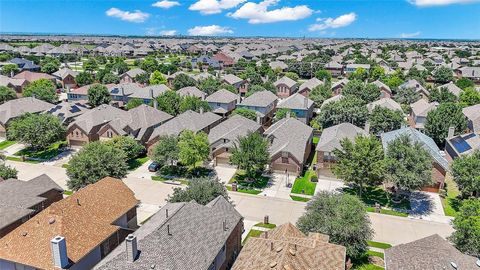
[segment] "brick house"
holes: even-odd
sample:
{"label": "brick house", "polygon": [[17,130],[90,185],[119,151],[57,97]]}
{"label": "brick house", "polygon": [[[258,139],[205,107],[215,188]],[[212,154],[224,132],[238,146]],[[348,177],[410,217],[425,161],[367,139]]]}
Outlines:
{"label": "brick house", "polygon": [[249,84],[247,80],[244,80],[232,74],[227,74],[223,76],[222,81],[223,82],[233,86],[237,89],[238,93],[242,95],[242,96],[246,94],[248,91]]}
{"label": "brick house", "polygon": [[76,79],[75,79],[78,74],[79,73],[68,68],[63,68],[52,74],[61,84],[64,89],[69,89],[77,87]]}
{"label": "brick house", "polygon": [[277,95],[281,98],[285,98],[297,92],[298,88],[298,83],[291,79],[285,76],[281,78],[274,82],[274,86],[276,87],[277,91]]}

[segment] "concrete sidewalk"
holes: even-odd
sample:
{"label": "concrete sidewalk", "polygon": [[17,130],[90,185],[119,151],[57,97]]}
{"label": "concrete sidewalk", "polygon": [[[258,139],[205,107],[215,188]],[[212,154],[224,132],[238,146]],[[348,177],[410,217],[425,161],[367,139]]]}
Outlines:
{"label": "concrete sidewalk", "polygon": [[[277,198],[290,199],[290,196],[291,188],[290,188],[286,186],[287,182],[287,176],[283,174],[273,173],[271,179],[269,182],[267,187],[258,195],[260,196],[275,197]],[[292,175],[288,175],[288,181],[293,187],[294,180],[295,182],[296,177]]]}

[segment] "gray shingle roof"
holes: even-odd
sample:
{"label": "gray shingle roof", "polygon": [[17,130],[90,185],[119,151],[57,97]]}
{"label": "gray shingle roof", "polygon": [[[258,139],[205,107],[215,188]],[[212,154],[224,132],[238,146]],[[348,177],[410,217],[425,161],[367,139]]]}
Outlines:
{"label": "gray shingle roof", "polygon": [[95,133],[99,127],[107,123],[114,124],[117,128],[121,127],[116,131],[121,132],[123,129],[131,120],[130,114],[128,112],[112,106],[104,104],[92,109],[85,113],[77,117],[75,121],[69,126],[76,125],[84,131],[89,134]]}
{"label": "gray shingle roof", "polygon": [[193,86],[188,86],[190,87],[184,87],[178,90],[177,91],[178,94],[182,96],[192,96],[197,97],[201,99],[204,99],[206,95],[206,93]]}
{"label": "gray shingle roof", "polygon": [[433,139],[414,128],[409,127],[405,127],[400,129],[384,133],[381,134],[381,138],[383,146],[386,152],[388,144],[397,138],[403,135],[407,135],[413,143],[419,142],[422,146],[441,167],[447,171],[449,170],[449,163],[441,153],[439,148],[436,144]]}
{"label": "gray shingle roof", "polygon": [[278,86],[280,84],[284,84],[288,87],[290,88],[296,85],[297,83],[297,82],[286,76],[284,76],[273,83],[275,84],[273,85]]}
{"label": "gray shingle roof", "polygon": [[377,106],[385,108],[392,110],[398,110],[403,111],[401,105],[397,102],[394,100],[390,98],[381,98],[380,100],[374,101],[366,105],[369,111],[370,112]]}
{"label": "gray shingle roof", "polygon": [[270,157],[280,152],[287,152],[293,155],[299,162],[303,163],[306,148],[313,133],[313,129],[296,119],[292,118],[283,118],[268,128],[264,133],[267,138],[273,138],[270,145]]}
{"label": "gray shingle roof", "polygon": [[324,129],[321,136],[319,141],[316,147],[316,151],[331,152],[335,149],[341,149],[341,141],[346,138],[353,141],[356,136],[361,135],[366,135],[366,131],[350,123],[342,123],[337,125]]}
{"label": "gray shingle roof", "polygon": [[22,115],[25,113],[37,113],[45,111],[51,108],[53,104],[31,97],[25,97],[8,101],[0,105],[0,122],[4,124],[14,118]]}
{"label": "gray shingle roof", "polygon": [[[219,196],[204,207],[194,202],[182,203],[168,203],[163,207],[141,227],[133,233],[137,238],[139,254],[135,262],[126,262],[125,242],[121,244],[99,263],[94,269],[101,270],[151,269],[154,264],[154,269],[171,270],[202,270],[209,269],[213,261],[238,223],[242,221],[241,215],[223,197]],[[226,221],[226,231],[222,226]],[[166,231],[169,226],[170,235]]]}
{"label": "gray shingle roof", "polygon": [[308,98],[299,93],[296,93],[279,102],[279,103],[276,108],[296,109],[303,110],[307,110],[311,108],[314,104],[314,102]]}
{"label": "gray shingle roof", "polygon": [[278,97],[270,91],[265,90],[263,91],[255,92],[250,96],[244,99],[240,104],[245,106],[266,107],[274,102],[278,99]]}
{"label": "gray shingle roof", "polygon": [[259,130],[262,126],[252,120],[246,118],[240,115],[233,115],[233,116],[213,128],[209,133],[208,137],[210,144],[222,139],[226,139],[225,145],[232,146],[238,137],[247,135],[249,132],[253,132]]}
{"label": "gray shingle roof", "polygon": [[206,99],[207,102],[220,103],[229,103],[234,101],[237,100],[237,95],[225,89],[221,89],[217,91],[208,96]]}
{"label": "gray shingle roof", "polygon": [[195,132],[199,131],[220,120],[222,116],[219,116],[211,112],[207,112],[202,114],[189,110],[173,118],[164,124],[156,128],[151,135],[150,139],[156,138],[157,136],[170,135],[179,135],[182,131],[186,130],[190,130]]}
{"label": "gray shingle roof", "polygon": [[447,269],[454,269],[451,264],[452,262],[456,264],[458,269],[472,270],[479,269],[475,257],[463,254],[455,248],[446,240],[436,234],[430,236],[408,243],[392,247],[385,251],[385,265],[387,270],[416,270],[420,269],[424,270]]}
{"label": "gray shingle roof", "polygon": [[322,85],[325,83],[315,77],[314,77],[310,79],[301,84],[299,88],[299,91],[301,91],[305,89],[307,89],[311,90],[320,85]]}
{"label": "gray shingle roof", "polygon": [[225,75],[224,75],[222,79],[229,84],[231,84],[232,85],[240,82],[244,80],[235,75],[231,74],[227,74]]}

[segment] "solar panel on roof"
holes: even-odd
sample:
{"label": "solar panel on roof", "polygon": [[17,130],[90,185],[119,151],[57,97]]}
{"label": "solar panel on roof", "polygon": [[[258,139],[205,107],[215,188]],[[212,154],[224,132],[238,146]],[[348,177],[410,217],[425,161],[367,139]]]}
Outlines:
{"label": "solar panel on roof", "polygon": [[475,133],[470,133],[472,134],[469,134],[463,137],[464,140],[466,140],[470,139],[477,136],[476,135]]}
{"label": "solar panel on roof", "polygon": [[455,149],[460,153],[466,152],[467,151],[473,148],[471,148],[471,147],[463,138],[459,137],[455,137],[450,140]]}
{"label": "solar panel on roof", "polygon": [[70,110],[71,114],[72,113],[80,112],[80,109],[76,106],[72,106]]}

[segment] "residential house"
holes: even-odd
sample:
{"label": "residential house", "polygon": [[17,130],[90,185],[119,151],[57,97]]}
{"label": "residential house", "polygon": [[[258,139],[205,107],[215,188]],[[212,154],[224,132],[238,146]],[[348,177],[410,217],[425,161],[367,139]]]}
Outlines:
{"label": "residential house", "polygon": [[53,203],[62,199],[63,199],[63,189],[54,182],[51,178],[44,174],[43,174],[28,181],[24,181],[15,179],[0,180],[0,212],[2,213],[2,217],[0,220],[0,238],[1,238]]}
{"label": "residential house", "polygon": [[480,149],[480,135],[475,133],[468,133],[452,137],[448,137],[446,140],[445,151],[447,155],[448,160],[451,161],[456,158],[463,156],[469,155],[475,151]]}
{"label": "residential house", "polygon": [[162,84],[156,85],[152,85],[144,87],[136,83],[121,83],[123,84],[109,85],[108,87],[110,94],[112,98],[112,103],[117,105],[117,106],[121,107],[127,104],[129,100],[134,99],[141,99],[144,104],[150,104],[155,98],[164,93],[170,90],[166,85]]}
{"label": "residential house", "polygon": [[24,79],[11,78],[3,75],[0,75],[0,86],[3,86],[8,87],[12,89],[16,92],[18,98],[19,97],[23,94],[22,93],[24,88],[25,87],[28,85],[28,82]]}
{"label": "residential house", "polygon": [[325,70],[329,71],[331,73],[332,77],[338,77],[343,75],[343,65],[338,63],[339,62],[331,61],[325,65]]}
{"label": "residential house", "polygon": [[296,93],[285,99],[280,101],[277,106],[277,109],[286,109],[290,110],[290,112],[295,114],[296,118],[302,122],[308,125],[313,115],[314,106],[314,102],[300,93]]}
{"label": "residential house", "polygon": [[370,69],[370,64],[347,64],[345,70],[346,73],[349,74],[354,73],[357,69],[362,68],[366,70],[368,72]]}
{"label": "residential house", "polygon": [[281,78],[274,82],[274,86],[276,87],[277,91],[277,95],[281,98],[285,98],[290,96],[297,92],[298,88],[298,83],[288,77],[285,76]]}
{"label": "residential house", "polygon": [[16,64],[21,71],[28,70],[26,71],[31,71],[35,72],[40,71],[41,67],[32,61],[26,59],[20,58],[14,58],[10,60],[9,63]]}
{"label": "residential house", "polygon": [[323,83],[325,82],[321,81],[315,77],[314,77],[310,79],[301,84],[299,88],[298,93],[299,93],[307,97],[308,97],[310,92],[315,88],[319,86],[325,84]]}
{"label": "residential house", "polygon": [[215,166],[219,164],[229,164],[230,160],[231,151],[234,147],[234,144],[238,143],[238,138],[247,135],[251,132],[260,132],[262,129],[261,125],[252,120],[246,118],[240,115],[233,115],[233,116],[224,121],[211,129],[208,137],[211,151],[211,155]]}
{"label": "residential house", "polygon": [[476,105],[470,106],[462,109],[462,111],[468,121],[468,129],[472,132],[476,132],[474,133],[480,134],[480,103]]}
{"label": "residential house", "polygon": [[414,79],[410,79],[398,87],[401,89],[412,89],[417,93],[424,99],[428,99],[429,95],[430,95],[429,91],[422,86],[418,81]]}
{"label": "residential house", "polygon": [[457,77],[462,78],[467,78],[477,83],[480,82],[480,67],[462,67],[454,71],[456,72]]}
{"label": "residential house", "polygon": [[195,59],[194,57],[191,61],[192,68],[193,67],[197,67],[201,70],[207,70],[208,68],[219,69],[221,68],[221,64],[215,58],[205,55],[203,55]]}
{"label": "residential house", "polygon": [[269,269],[276,270],[296,269],[294,270],[344,270],[346,262],[346,248],[343,246],[329,243],[329,236],[318,233],[310,233],[306,235],[289,222],[274,229],[264,232],[259,237],[250,237],[244,246],[231,270]]}
{"label": "residential house", "polygon": [[403,112],[403,110],[400,104],[394,100],[390,98],[381,98],[381,99],[374,101],[368,104],[367,103],[367,108],[370,113],[371,113],[376,106],[380,107],[395,111],[396,110]]}
{"label": "residential house", "polygon": [[317,153],[317,168],[331,168],[334,164],[336,162],[336,158],[333,152],[336,149],[341,149],[341,141],[345,139],[349,140],[354,141],[355,137],[360,136],[365,136],[369,134],[365,130],[354,125],[350,123],[342,123],[337,125],[330,127],[324,129],[318,142],[315,150]]}
{"label": "residential house", "polygon": [[136,82],[135,80],[136,76],[147,73],[143,69],[137,68],[135,68],[130,70],[120,75],[120,83],[131,83]]}
{"label": "residential house", "polygon": [[76,78],[75,80],[76,77],[79,73],[68,68],[63,68],[53,73],[52,75],[56,77],[56,78],[61,84],[64,89],[68,89],[77,87]]}
{"label": "residential house", "polygon": [[345,97],[341,94],[337,94],[339,95],[334,95],[334,96],[325,100],[322,104],[320,108],[321,109],[328,104],[334,102],[338,101],[344,98]]}
{"label": "residential house", "polygon": [[273,70],[278,70],[283,71],[287,69],[288,67],[288,66],[285,62],[281,61],[272,61],[268,63],[269,67]]}
{"label": "residential house", "polygon": [[311,152],[312,148],[313,129],[309,126],[296,119],[287,116],[287,117],[278,121],[268,128],[264,133],[264,135],[269,142],[270,162],[270,169],[273,171],[295,175],[300,175],[303,171],[304,166]]}
{"label": "residential house", "polygon": [[14,99],[6,102],[0,105],[0,137],[5,138],[8,125],[10,121],[26,113],[40,113],[50,109],[53,105],[53,104],[31,97],[24,97],[22,98]]}
{"label": "residential house", "polygon": [[143,104],[139,106],[129,110],[128,112],[130,115],[130,121],[128,124],[128,135],[131,136],[141,143],[146,144],[150,138],[154,130],[174,117],[167,113],[147,105]]}
{"label": "residential house", "polygon": [[161,136],[166,136],[171,135],[178,136],[182,131],[186,130],[190,130],[194,132],[198,132],[202,131],[208,134],[212,128],[221,122],[222,117],[214,113],[210,112],[202,112],[198,113],[190,110],[178,115],[170,120],[164,124],[154,129],[150,137],[147,142],[147,149],[150,154],[154,146],[158,141]]}
{"label": "residential house", "polygon": [[223,52],[218,52],[212,57],[220,64],[221,68],[229,67],[233,66],[236,62],[234,58]]}
{"label": "residential house", "polygon": [[447,89],[447,90],[458,98],[463,90],[457,86],[452,82],[449,82],[449,83],[442,85],[436,88],[440,89],[439,90],[443,88]]}
{"label": "residential house", "polygon": [[44,73],[34,72],[27,70],[25,70],[13,76],[13,78],[18,79],[24,79],[27,83],[28,84],[32,83],[34,81],[41,79],[46,79],[51,81],[54,83],[56,82],[56,78],[54,76]]}
{"label": "residential house", "polygon": [[340,95],[342,91],[345,86],[349,81],[349,80],[345,78],[339,81],[333,83],[331,87],[331,89],[333,93],[334,96],[339,95]]}
{"label": "residential house", "polygon": [[168,203],[164,206],[135,232],[127,236],[124,242],[92,269],[97,270],[127,270],[136,269],[203,270],[223,270],[230,269],[241,250],[241,238],[244,228],[242,216],[236,210],[223,196],[219,196],[205,206],[194,202]]}
{"label": "residential house", "polygon": [[235,108],[237,103],[240,99],[240,95],[237,95],[229,91],[224,89],[220,89],[210,95],[205,99],[211,107],[213,112],[222,116],[225,116],[231,113]]}
{"label": "residential house", "polygon": [[372,83],[372,84],[376,85],[379,88],[380,92],[380,97],[383,98],[391,98],[393,95],[392,91],[389,86],[378,80],[377,80]]}
{"label": "residential house", "polygon": [[90,110],[84,103],[78,102],[72,103],[74,102],[67,102],[65,101],[58,104],[54,105],[48,110],[45,112],[47,113],[58,117],[62,122],[63,123],[67,125],[75,120],[75,118],[84,113]]}
{"label": "residential house", "polygon": [[385,269],[392,270],[413,270],[422,269],[426,270],[447,269],[468,269],[472,270],[480,268],[479,263],[477,258],[462,253],[458,250],[449,242],[437,234],[435,234],[430,236],[411,242],[395,246],[385,250]]}
{"label": "residential house", "polygon": [[198,89],[197,87],[193,86],[187,86],[189,87],[184,87],[176,91],[179,95],[183,97],[187,96],[191,96],[196,97],[202,100],[204,100],[206,96],[206,93]]}
{"label": "residential house", "polygon": [[411,104],[410,106],[412,110],[411,113],[409,121],[410,121],[410,126],[411,126],[418,129],[424,129],[424,127],[428,113],[436,108],[439,104],[438,102],[430,102],[430,103],[424,99],[421,99],[416,102]]}
{"label": "residential house", "polygon": [[241,103],[237,104],[237,108],[244,108],[252,110],[256,112],[258,118],[258,122],[263,125],[269,125],[273,117],[276,108],[278,97],[270,91],[265,90],[263,91],[256,92],[244,99]]}
{"label": "residential house", "polygon": [[248,91],[248,87],[249,85],[247,80],[244,80],[232,74],[227,74],[223,76],[222,81],[224,83],[226,83],[235,87],[242,96],[244,96]]}
{"label": "residential house", "polygon": [[27,269],[33,269],[52,270],[59,269],[82,270],[91,268],[120,244],[123,239],[137,228],[136,208],[138,203],[133,193],[121,180],[107,177],[95,183],[88,185],[64,199],[54,203],[0,239],[0,269],[4,270]]}
{"label": "residential house", "polygon": [[427,151],[432,158],[433,162],[432,171],[432,179],[434,184],[428,187],[424,187],[428,190],[432,191],[436,191],[443,188],[446,174],[449,169],[449,164],[445,156],[444,152],[440,150],[436,144],[433,139],[414,128],[410,127],[406,127],[396,130],[392,131],[381,134],[381,139],[385,152],[390,142],[401,136],[408,136],[412,143],[419,143],[423,149]]}

